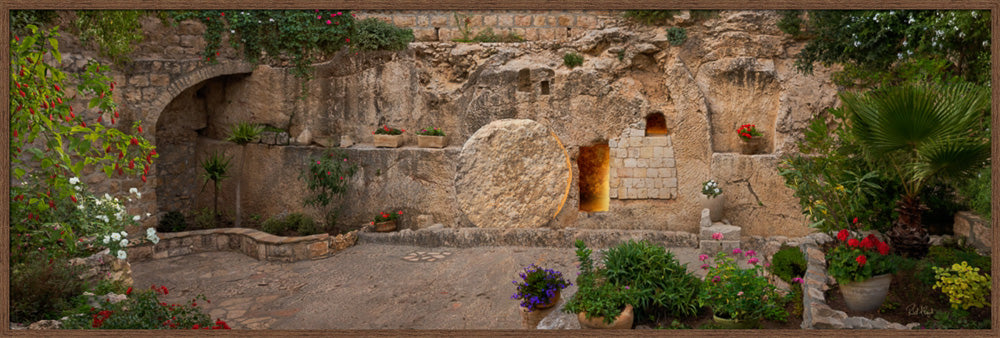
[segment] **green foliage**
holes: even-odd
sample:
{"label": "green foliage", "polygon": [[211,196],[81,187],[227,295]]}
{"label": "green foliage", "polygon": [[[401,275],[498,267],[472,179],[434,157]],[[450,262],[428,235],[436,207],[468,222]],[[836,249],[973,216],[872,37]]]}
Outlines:
{"label": "green foliage", "polygon": [[184,216],[181,212],[177,211],[170,211],[165,214],[159,221],[159,226],[157,227],[157,231],[162,232],[177,232],[186,230],[188,226]]}
{"label": "green foliage", "polygon": [[325,207],[329,205],[336,196],[344,194],[347,190],[349,178],[353,176],[357,168],[356,164],[348,162],[346,153],[341,150],[333,150],[329,155],[318,158],[310,158],[307,166],[303,172],[301,172],[299,178],[305,181],[310,192],[306,197],[304,201],[304,205],[309,206],[318,206]]}
{"label": "green foliage", "polygon": [[435,127],[431,127],[430,129],[426,128],[419,130],[421,131],[416,132],[417,135],[434,136],[445,136],[445,133],[441,130]]}
{"label": "green foliage", "polygon": [[973,248],[967,247],[937,246],[931,246],[929,250],[928,254],[921,264],[917,264],[917,269],[916,276],[924,285],[931,286],[935,284],[935,275],[931,267],[938,266],[950,266],[962,262],[966,262],[971,266],[977,268],[990,275],[992,266],[990,257],[979,255]]}
{"label": "green foliage", "polygon": [[783,32],[790,35],[794,38],[799,39],[807,37],[804,29],[802,26],[805,22],[802,17],[804,11],[798,10],[781,10],[777,12],[782,16],[777,23],[778,28]]}
{"label": "green foliage", "polygon": [[991,165],[986,165],[977,172],[976,175],[959,186],[959,191],[969,208],[985,219],[991,219],[992,198],[991,169]]}
{"label": "green foliage", "polygon": [[[896,84],[911,81],[899,67],[913,58],[932,59],[947,62],[947,73],[975,83],[984,84],[989,82],[990,26],[990,12],[976,10],[965,11],[881,10],[877,11],[809,11],[807,21],[798,25],[791,20],[779,21],[786,33],[805,27],[806,34],[812,38],[797,56],[796,65],[803,72],[812,72],[814,64],[819,63],[824,65],[843,64],[848,74],[844,74],[840,85],[857,85],[861,87]],[[886,79],[888,83],[871,80],[879,78]]]}
{"label": "green foliage", "polygon": [[681,265],[673,255],[662,247],[643,241],[636,242],[631,240],[609,249],[604,257],[605,273],[610,283],[633,287],[636,293],[636,317],[647,316],[652,319],[657,315],[664,314],[676,316],[688,316],[696,314],[698,310],[697,299],[700,284],[699,280],[687,272],[686,265]]}
{"label": "green foliage", "polygon": [[247,122],[239,122],[231,129],[229,134],[226,139],[226,140],[242,146],[256,141],[259,139],[259,135],[264,131],[264,127],[260,125]]}
{"label": "green foliage", "polygon": [[667,30],[667,37],[670,44],[674,46],[678,46],[683,44],[687,38],[687,32],[685,28],[677,27],[672,27]]}
{"label": "green foliage", "polygon": [[84,283],[78,276],[84,272],[83,266],[70,266],[64,258],[58,258],[52,261],[42,254],[35,253],[23,263],[11,265],[10,286],[10,320],[19,323],[28,323],[44,319],[58,319],[58,315],[64,311],[73,307],[73,298],[81,294],[84,290]]}
{"label": "green foliage", "polygon": [[551,303],[556,296],[556,293],[572,284],[563,278],[562,273],[551,269],[546,269],[532,264],[527,267],[519,275],[521,282],[515,280],[511,282],[516,286],[517,292],[511,296],[511,299],[521,300],[520,306],[526,309],[530,312],[536,310],[539,305]]}
{"label": "green foliage", "polygon": [[679,10],[626,10],[623,15],[625,18],[647,25],[663,25],[672,20],[674,16],[678,14]]}
{"label": "green foliage", "polygon": [[794,277],[803,277],[806,271],[807,264],[803,254],[799,248],[795,247],[789,247],[783,245],[781,249],[775,253],[771,260],[771,265],[768,269],[771,273],[777,276],[786,282],[791,284]]}
{"label": "green foliage", "polygon": [[874,229],[886,232],[891,225],[892,209],[898,195],[895,183],[882,176],[873,166],[858,155],[861,150],[847,120],[847,112],[842,109],[828,110],[829,117],[822,115],[815,116],[806,130],[804,140],[798,143],[801,154],[787,155],[779,165],[779,173],[785,180],[786,186],[794,190],[794,196],[798,198],[803,212],[812,222],[810,226],[828,233],[839,229],[852,228],[858,230]]}
{"label": "green foliage", "polygon": [[351,48],[357,50],[401,50],[406,49],[407,45],[415,39],[412,30],[398,27],[375,18],[369,18],[357,22],[356,30]]}
{"label": "green foliage", "polygon": [[580,240],[575,240],[576,252],[581,271],[576,280],[578,290],[564,306],[563,311],[567,313],[586,313],[586,318],[603,317],[605,323],[609,324],[613,323],[628,304],[636,304],[636,289],[626,285],[618,285],[608,279],[606,275],[606,269],[596,269],[591,258],[592,251]]}
{"label": "green foliage", "polygon": [[395,135],[399,135],[406,131],[405,130],[405,129],[402,130],[394,128],[391,128],[386,125],[385,125],[381,128],[379,128],[374,131],[373,130],[373,134]]}
{"label": "green foliage", "polygon": [[158,329],[230,329],[224,321],[218,320],[214,322],[198,305],[198,300],[208,302],[204,295],[198,295],[187,304],[168,304],[160,301],[159,296],[170,294],[166,287],[157,288],[153,285],[152,290],[129,292],[128,298],[120,302],[112,304],[106,302],[99,307],[93,308],[85,314],[72,316],[63,322],[63,328],[68,329],[137,329],[141,330]]}
{"label": "green foliage", "polygon": [[890,249],[888,245],[871,235],[861,240],[850,238],[848,230],[842,230],[838,236],[839,243],[825,255],[828,267],[828,273],[840,283],[859,282],[867,280],[874,276],[895,272],[901,264],[902,258],[895,255],[889,254]]}
{"label": "green foliage", "polygon": [[202,191],[209,181],[213,181],[214,193],[213,215],[218,215],[218,191],[223,180],[229,177],[228,172],[231,158],[225,158],[220,153],[216,152],[200,163],[203,170],[202,175],[204,183],[202,189]]}
{"label": "green foliage", "polygon": [[218,224],[222,216],[215,211],[207,208],[196,209],[193,216],[193,221],[195,229],[210,229],[215,228]]}
{"label": "green foliage", "polygon": [[263,223],[261,230],[268,233],[281,236],[288,235],[292,231],[297,232],[299,236],[306,236],[319,233],[320,231],[314,221],[310,216],[299,213],[293,213],[283,217],[275,217],[269,219]]}
{"label": "green foliage", "polygon": [[964,261],[959,264],[954,264],[950,267],[941,268],[933,267],[937,281],[933,288],[938,289],[940,288],[943,293],[949,297],[949,301],[953,309],[957,309],[960,307],[964,310],[973,307],[981,308],[990,306],[990,297],[991,279],[990,275],[984,275],[979,273],[979,268],[969,266],[967,262]]}
{"label": "green foliage", "polygon": [[526,40],[516,33],[511,31],[509,31],[501,35],[496,34],[491,28],[488,27],[478,32],[470,41],[458,41],[461,42],[472,42],[487,43],[500,42],[507,43],[522,42]]}
{"label": "green foliage", "polygon": [[722,190],[718,187],[718,183],[714,180],[709,180],[702,183],[703,187],[701,191],[702,194],[709,198],[714,198],[722,194]]}
{"label": "green foliage", "polygon": [[[735,258],[727,256],[724,252],[718,252],[714,260],[715,266],[709,267],[704,283],[698,296],[699,305],[711,308],[716,316],[744,321],[755,321],[763,318],[768,320],[785,321],[788,315],[784,308],[788,299],[779,294],[775,286],[768,283],[767,278],[763,276],[763,266],[756,263],[756,259],[752,258],[751,267],[746,269],[740,268]],[[742,252],[734,250],[734,255]],[[748,250],[748,257],[752,256]]]}
{"label": "green foliage", "polygon": [[933,319],[928,325],[928,328],[933,329],[991,329],[991,319],[985,319],[981,321],[974,321],[969,319],[969,312],[959,309],[953,309],[950,311],[939,311],[934,314]]}
{"label": "green foliage", "polygon": [[563,60],[565,65],[571,69],[576,67],[582,65],[584,60],[583,56],[579,54],[570,52],[565,54]]}
{"label": "green foliage", "polygon": [[27,28],[28,25],[32,25],[38,27],[45,27],[52,23],[58,16],[57,12],[52,10],[10,10],[10,22],[11,34],[17,36],[31,34],[31,30]]}
{"label": "green foliage", "polygon": [[109,57],[117,64],[128,62],[128,56],[134,49],[133,44],[140,42],[144,38],[141,25],[137,19],[145,13],[137,10],[89,10],[85,11],[76,11],[77,19],[74,24],[80,33],[81,41],[97,43],[101,55]]}

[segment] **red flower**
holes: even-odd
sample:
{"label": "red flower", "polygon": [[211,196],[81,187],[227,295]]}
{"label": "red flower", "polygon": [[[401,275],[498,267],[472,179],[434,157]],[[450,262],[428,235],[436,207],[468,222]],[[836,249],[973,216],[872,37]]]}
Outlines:
{"label": "red flower", "polygon": [[138,126],[138,132],[141,133],[142,133],[143,130],[141,126]]}
{"label": "red flower", "polygon": [[139,143],[137,139],[138,138],[133,137],[131,140],[131,144],[134,145],[138,145]]}
{"label": "red flower", "polygon": [[77,203],[78,201],[76,197],[71,195],[70,198],[74,203]]}
{"label": "red flower", "polygon": [[848,245],[851,247],[856,247],[860,245],[859,241],[856,239],[852,238],[848,240]]}
{"label": "red flower", "polygon": [[193,324],[195,325],[191,328],[194,329],[198,329],[200,328],[199,324]]}
{"label": "red flower", "polygon": [[887,255],[889,252],[890,248],[887,244],[883,242],[879,242],[876,246],[879,253],[883,255]]}
{"label": "red flower", "polygon": [[56,91],[60,91],[61,90],[59,86],[55,84],[53,85]]}
{"label": "red flower", "polygon": [[859,266],[864,266],[867,260],[865,255],[861,255],[857,257],[856,260],[858,262]]}
{"label": "red flower", "polygon": [[130,294],[132,291],[132,287],[129,287],[126,291],[126,295],[130,295]]}
{"label": "red flower", "polygon": [[858,217],[854,217],[853,220],[853,224],[857,224],[858,222]]}
{"label": "red flower", "polygon": [[345,42],[349,42],[348,43],[350,42],[350,38],[345,38]]}
{"label": "red flower", "polygon": [[141,180],[145,183],[147,180],[145,175],[142,175],[141,178]]}
{"label": "red flower", "polygon": [[849,232],[845,229],[843,229],[839,231],[837,237],[840,241],[846,241],[849,236]]}
{"label": "red flower", "polygon": [[399,211],[398,214],[401,215],[404,213],[401,211]]}
{"label": "red flower", "polygon": [[860,246],[864,247],[866,249],[870,249],[874,248],[875,244],[872,240],[872,237],[867,237],[860,241]]}
{"label": "red flower", "polygon": [[167,288],[165,286],[161,286],[161,288],[163,292],[164,295],[167,295],[169,293]]}

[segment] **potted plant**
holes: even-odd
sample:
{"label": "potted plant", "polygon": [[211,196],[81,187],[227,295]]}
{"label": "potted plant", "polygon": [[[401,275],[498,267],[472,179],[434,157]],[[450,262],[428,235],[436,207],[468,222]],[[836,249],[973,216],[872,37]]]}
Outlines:
{"label": "potted plant", "polygon": [[713,180],[703,181],[703,185],[701,198],[702,206],[710,210],[710,217],[712,222],[717,222],[721,221],[723,213],[725,200],[724,196],[722,196],[722,191],[718,186],[717,182]]}
{"label": "potted plant", "polygon": [[373,140],[376,147],[380,147],[397,148],[403,144],[402,133],[406,131],[403,129],[389,128],[387,125],[373,131]]}
{"label": "potted plant", "polygon": [[399,210],[396,214],[390,213],[380,212],[380,216],[376,217],[371,223],[371,224],[376,232],[388,232],[396,230],[397,226],[397,218],[403,214],[403,212]]}
{"label": "potted plant", "polygon": [[743,124],[737,131],[737,132],[742,144],[741,149],[742,154],[755,154],[764,149],[766,139],[761,136],[763,136],[762,132],[757,129],[754,124]]}
{"label": "potted plant", "polygon": [[562,272],[547,269],[531,264],[519,274],[520,282],[516,280],[511,282],[517,287],[517,292],[511,296],[511,299],[520,300],[520,305],[524,328],[528,329],[535,328],[549,311],[537,311],[551,308],[558,303],[561,294],[560,290],[572,284],[563,278]]}
{"label": "potted plant", "polygon": [[844,229],[837,234],[839,242],[826,256],[829,274],[834,277],[840,286],[840,291],[849,310],[865,312],[877,310],[883,302],[887,294],[892,279],[892,275],[899,264],[898,256],[890,255],[890,246],[879,240],[873,235],[869,235],[861,240],[852,237],[848,230]]}
{"label": "potted plant", "polygon": [[426,128],[416,132],[417,136],[418,146],[422,148],[442,148],[446,146],[447,142],[444,132],[435,127]]}
{"label": "potted plant", "polygon": [[634,320],[632,304],[635,300],[635,291],[627,285],[617,285],[608,281],[604,269],[595,269],[590,256],[592,251],[586,247],[582,241],[577,240],[575,244],[577,248],[576,252],[580,265],[581,271],[577,278],[578,289],[569,302],[562,308],[565,313],[576,313],[581,327],[595,329],[631,329]]}
{"label": "potted plant", "polygon": [[[729,257],[725,252],[716,253],[713,266],[707,263],[709,256],[703,254],[698,258],[705,263],[701,267],[708,270],[699,295],[699,303],[712,309],[715,323],[726,328],[755,328],[761,319],[785,321],[788,315],[784,308],[788,298],[778,293],[776,287],[769,283],[763,272],[763,267],[753,250],[743,251],[737,247]],[[742,254],[750,267],[745,269],[740,267],[737,260]]]}

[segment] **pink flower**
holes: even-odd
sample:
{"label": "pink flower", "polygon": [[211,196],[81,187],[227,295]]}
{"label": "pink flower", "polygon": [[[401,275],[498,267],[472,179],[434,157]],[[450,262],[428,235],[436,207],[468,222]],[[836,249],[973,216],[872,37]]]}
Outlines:
{"label": "pink flower", "polygon": [[719,282],[721,280],[720,276],[714,276],[712,280],[714,282]]}
{"label": "pink flower", "polygon": [[319,161],[317,161],[316,164],[321,164],[321,162]]}
{"label": "pink flower", "polygon": [[756,255],[756,252],[753,250],[747,250],[745,253],[746,257],[752,257]]}
{"label": "pink flower", "polygon": [[804,282],[802,278],[796,277],[792,279],[793,284],[794,283],[798,283],[803,284]]}
{"label": "pink flower", "polygon": [[741,291],[737,293],[737,296],[741,296],[745,293]]}
{"label": "pink flower", "polygon": [[732,252],[734,254],[738,254],[742,253],[742,250],[738,248],[734,248]]}
{"label": "pink flower", "polygon": [[342,15],[342,12],[337,12],[336,15],[338,16]]}
{"label": "pink flower", "polygon": [[328,23],[328,25],[332,23],[332,21],[331,20],[327,20],[326,23],[327,25]]}
{"label": "pink flower", "polygon": [[710,266],[707,264],[703,264],[701,267],[701,268],[706,270],[709,269]]}
{"label": "pink flower", "polygon": [[712,236],[713,239],[717,240],[721,240],[723,239],[723,235],[720,233],[714,233]]}
{"label": "pink flower", "polygon": [[748,263],[753,264],[751,265],[758,263],[759,261],[758,259],[754,257],[755,258],[750,258],[748,261]]}
{"label": "pink flower", "polygon": [[317,19],[321,19],[322,17],[318,15],[317,18]]}
{"label": "pink flower", "polygon": [[701,261],[705,261],[709,256],[705,254],[701,254],[700,256],[699,254],[699,260]]}

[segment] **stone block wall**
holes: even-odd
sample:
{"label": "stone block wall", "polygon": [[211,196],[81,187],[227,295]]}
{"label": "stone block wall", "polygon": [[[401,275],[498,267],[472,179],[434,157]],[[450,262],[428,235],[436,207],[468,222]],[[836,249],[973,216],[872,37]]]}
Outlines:
{"label": "stone block wall", "polygon": [[671,135],[645,135],[645,121],[626,128],[618,138],[609,140],[609,145],[611,154],[610,173],[610,197],[617,199],[674,199],[677,195],[678,180]]}
{"label": "stone block wall", "polygon": [[325,233],[307,236],[291,237],[277,236],[251,229],[239,228],[217,228],[219,229],[201,230],[159,234],[160,242],[156,244],[146,243],[127,248],[130,259],[134,261],[141,261],[181,256],[199,252],[218,251],[235,251],[260,260],[291,262],[309,259],[317,259],[327,257],[354,244],[357,239],[357,231],[334,236]]}
{"label": "stone block wall", "polygon": [[383,10],[379,11],[356,11],[358,19],[373,17],[401,27],[413,29],[416,41],[450,41],[461,38],[474,38],[480,31],[490,28],[497,35],[514,33],[529,41],[552,40],[567,40],[577,36],[589,29],[598,27],[603,20],[620,16],[621,11],[584,11],[576,10],[518,11],[448,11],[426,10]]}

